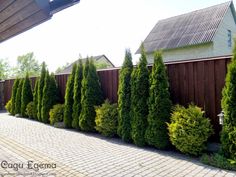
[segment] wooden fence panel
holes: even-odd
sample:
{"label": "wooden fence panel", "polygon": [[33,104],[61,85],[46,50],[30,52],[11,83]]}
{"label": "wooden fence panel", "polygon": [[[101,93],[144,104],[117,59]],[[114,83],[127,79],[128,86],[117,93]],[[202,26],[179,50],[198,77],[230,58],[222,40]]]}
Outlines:
{"label": "wooden fence panel", "polygon": [[[225,83],[225,78],[227,70],[227,64],[231,61],[230,57],[221,58],[209,59],[207,60],[191,61],[179,63],[167,63],[166,66],[169,79],[170,87],[171,98],[174,104],[186,105],[192,102],[201,107],[206,111],[206,115],[210,118],[217,135],[220,130],[217,114],[221,111],[221,99],[222,95],[221,93]],[[117,68],[101,70],[99,70],[98,73],[104,98],[108,98],[112,102],[117,102],[118,98],[117,94],[119,81],[119,69]],[[66,84],[69,74],[63,75],[55,75],[56,79],[61,95],[61,100],[63,103],[65,92]],[[13,79],[4,81],[4,99],[5,105],[11,96],[11,92],[14,81]],[[32,87],[34,86],[36,78],[32,78]],[[151,66],[148,67],[151,69]]]}

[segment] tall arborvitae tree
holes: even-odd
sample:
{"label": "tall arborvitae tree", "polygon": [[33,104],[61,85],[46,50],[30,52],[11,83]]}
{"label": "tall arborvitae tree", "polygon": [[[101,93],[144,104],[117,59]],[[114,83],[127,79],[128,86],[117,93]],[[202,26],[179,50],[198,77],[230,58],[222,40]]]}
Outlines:
{"label": "tall arborvitae tree", "polygon": [[20,114],[21,112],[21,99],[22,89],[23,83],[23,79],[20,79],[19,84],[17,90],[16,96],[15,107],[15,114]]}
{"label": "tall arborvitae tree", "polygon": [[57,92],[58,94],[57,87],[55,79],[55,77],[52,73],[50,76],[48,70],[46,73],[44,89],[43,90],[43,96],[42,103],[41,114],[42,122],[47,123],[49,123],[49,114],[50,110],[56,102],[58,98]]}
{"label": "tall arborvitae tree", "polygon": [[152,68],[152,72],[150,78],[150,90],[149,95],[150,93],[148,105],[149,107],[148,121],[148,125],[145,136],[146,142],[150,145],[154,146],[158,148],[163,149],[168,147],[170,143],[169,141],[169,137],[167,128],[167,124],[170,120],[171,107],[171,103],[169,90],[169,86],[168,79],[165,66],[163,62],[161,53],[159,52],[155,52],[154,55],[154,64]]}
{"label": "tall arborvitae tree", "polygon": [[[101,89],[99,80],[94,63],[91,61],[90,61],[87,75],[87,77],[85,72],[84,75],[82,82],[82,95],[81,102],[82,108],[79,120],[79,123],[81,130],[86,131],[94,131],[95,123],[95,118],[96,114],[94,106],[100,105],[103,101]],[[86,65],[85,68],[86,70]]]}
{"label": "tall arborvitae tree", "polygon": [[19,84],[20,80],[18,79],[17,78],[14,82],[14,85],[13,85],[11,98],[12,102],[11,113],[13,115],[15,115],[15,107],[16,97],[17,91]]}
{"label": "tall arborvitae tree", "polygon": [[38,111],[38,92],[39,88],[38,90],[39,84],[39,80],[41,80],[37,78],[35,83],[33,95],[33,117],[36,121],[38,119],[37,115]]}
{"label": "tall arborvitae tree", "polygon": [[236,45],[234,45],[233,57],[231,62],[228,66],[228,71],[226,77],[225,86],[222,93],[223,93],[222,102],[222,106],[224,113],[224,117],[223,128],[221,134],[222,151],[224,155],[235,160],[236,160],[236,140],[235,142],[236,136]]}
{"label": "tall arborvitae tree", "polygon": [[72,72],[68,79],[66,87],[65,101],[64,114],[64,123],[66,128],[70,128],[72,127],[72,123],[73,117],[72,119],[73,107],[73,103],[74,87],[74,83],[75,75],[77,66],[75,63],[73,66]]}
{"label": "tall arborvitae tree", "polygon": [[26,108],[29,102],[33,101],[33,97],[31,85],[31,82],[27,73],[26,76],[23,82],[22,88],[21,101],[21,115],[24,117],[28,116],[26,114]]}
{"label": "tall arborvitae tree", "polygon": [[118,126],[117,133],[124,141],[129,142],[131,139],[131,125],[130,123],[131,119],[130,115],[131,107],[131,76],[133,68],[132,60],[132,56],[130,50],[126,50],[125,57],[122,67],[119,74],[119,79],[118,98]]}
{"label": "tall arborvitae tree", "polygon": [[37,117],[40,122],[41,120],[41,110],[42,104],[43,90],[45,83],[44,85],[46,73],[46,65],[44,61],[42,64],[41,76],[40,74],[40,76],[38,90],[38,107],[37,111],[38,109]]}
{"label": "tall arborvitae tree", "polygon": [[131,90],[131,117],[132,115],[131,122],[131,129],[132,127],[131,134],[132,138],[135,144],[139,146],[143,146],[145,143],[145,132],[147,124],[148,109],[147,98],[148,100],[149,90],[149,77],[147,65],[146,53],[145,53],[143,45],[142,45],[141,49],[142,49],[139,63],[137,67],[132,75]]}
{"label": "tall arborvitae tree", "polygon": [[82,85],[83,71],[83,65],[81,60],[79,60],[79,64],[77,66],[75,78],[74,83],[74,88],[73,105],[73,111],[72,118],[73,116],[72,127],[78,129],[79,129],[79,118],[81,110],[81,89]]}

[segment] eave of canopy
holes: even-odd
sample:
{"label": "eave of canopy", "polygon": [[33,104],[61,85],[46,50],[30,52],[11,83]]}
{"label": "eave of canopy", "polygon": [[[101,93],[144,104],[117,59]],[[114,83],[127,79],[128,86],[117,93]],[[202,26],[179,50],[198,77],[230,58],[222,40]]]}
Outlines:
{"label": "eave of canopy", "polygon": [[50,19],[51,19],[52,15],[62,10],[79,2],[79,0],[0,0],[0,43],[23,32],[36,26]]}

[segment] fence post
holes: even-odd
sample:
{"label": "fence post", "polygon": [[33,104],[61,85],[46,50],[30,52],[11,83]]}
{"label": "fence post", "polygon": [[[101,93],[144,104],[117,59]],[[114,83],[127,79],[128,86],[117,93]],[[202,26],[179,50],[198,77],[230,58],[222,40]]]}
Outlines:
{"label": "fence post", "polygon": [[4,85],[5,81],[0,81],[0,110],[3,110],[4,108]]}

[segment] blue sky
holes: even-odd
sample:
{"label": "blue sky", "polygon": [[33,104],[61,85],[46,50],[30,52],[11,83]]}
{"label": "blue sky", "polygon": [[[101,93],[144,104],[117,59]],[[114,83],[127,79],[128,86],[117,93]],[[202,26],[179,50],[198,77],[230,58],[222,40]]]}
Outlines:
{"label": "blue sky", "polygon": [[140,0],[121,0],[117,1],[113,0],[80,0],[82,1],[78,4],[54,15],[52,19],[34,28],[4,42],[0,44],[0,58],[7,58],[11,65],[15,65],[17,56],[30,52],[34,52],[36,57],[40,62],[45,61],[49,67],[50,71],[54,71],[58,67],[63,65],[68,62],[72,62],[82,56],[82,57],[99,55],[104,54],[117,66],[121,66],[124,56],[125,48],[130,48],[133,54],[134,64],[138,59],[139,55],[134,54],[140,44],[145,38],[157,22],[158,20],[185,13],[202,8],[225,2],[227,0]]}

